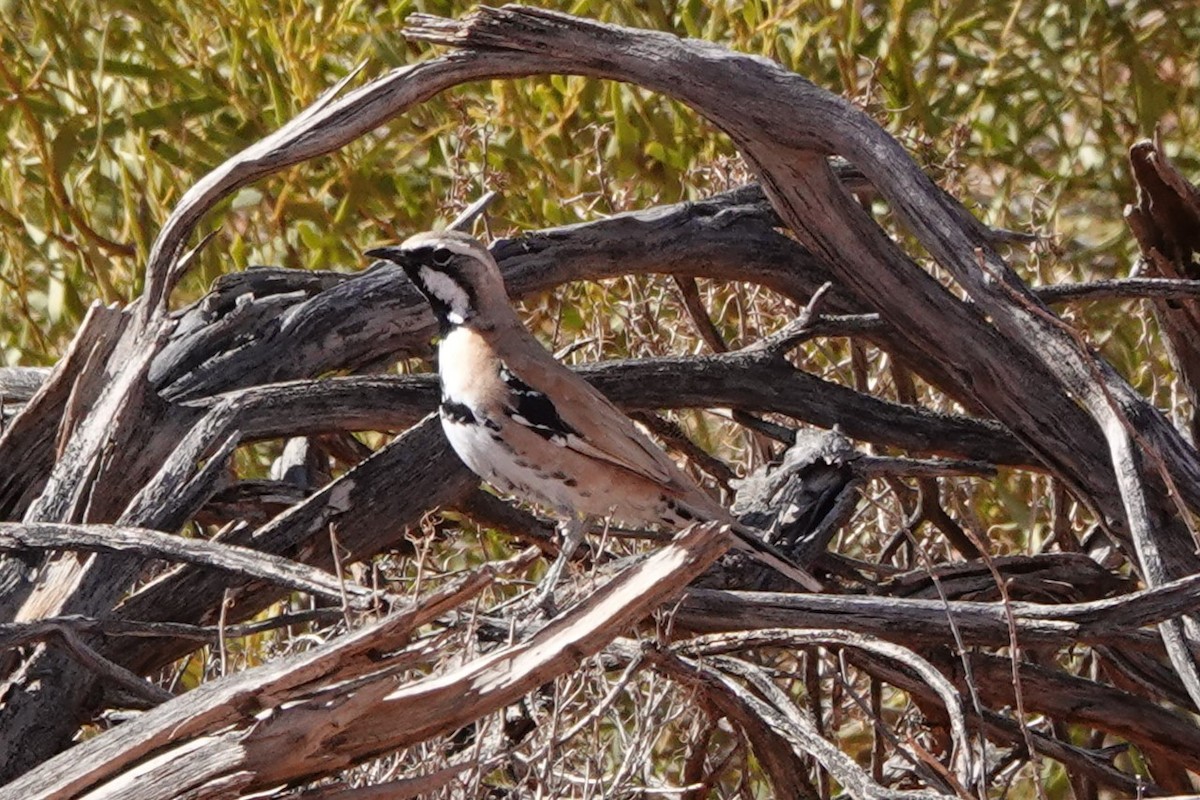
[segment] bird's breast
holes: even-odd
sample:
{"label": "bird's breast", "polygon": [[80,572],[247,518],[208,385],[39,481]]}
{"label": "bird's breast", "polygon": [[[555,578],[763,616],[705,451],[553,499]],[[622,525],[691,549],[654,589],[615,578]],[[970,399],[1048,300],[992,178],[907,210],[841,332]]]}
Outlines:
{"label": "bird's breast", "polygon": [[444,400],[465,404],[474,410],[493,416],[504,409],[506,391],[503,383],[499,380],[500,360],[492,347],[482,335],[472,329],[460,326],[451,330],[439,345],[439,376]]}

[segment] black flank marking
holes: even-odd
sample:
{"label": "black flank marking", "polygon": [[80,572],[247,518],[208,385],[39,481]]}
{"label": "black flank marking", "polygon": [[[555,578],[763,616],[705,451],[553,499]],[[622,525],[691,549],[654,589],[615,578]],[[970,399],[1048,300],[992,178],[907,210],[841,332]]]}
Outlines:
{"label": "black flank marking", "polygon": [[662,494],[662,498],[666,503],[666,507],[675,514],[678,519],[685,521],[691,521],[697,518],[691,511],[681,506],[674,498],[668,498]]}
{"label": "black flank marking", "polygon": [[458,424],[473,425],[477,424],[477,419],[469,407],[463,403],[447,400],[443,400],[440,406],[440,414],[442,418]]}
{"label": "black flank marking", "polygon": [[499,376],[512,393],[514,403],[510,410],[511,417],[517,422],[528,427],[544,438],[564,446],[569,435],[579,435],[571,426],[564,421],[548,396],[532,388],[502,365]]}
{"label": "black flank marking", "polygon": [[567,478],[562,482],[568,487],[574,488],[578,485],[578,481],[573,478]]}

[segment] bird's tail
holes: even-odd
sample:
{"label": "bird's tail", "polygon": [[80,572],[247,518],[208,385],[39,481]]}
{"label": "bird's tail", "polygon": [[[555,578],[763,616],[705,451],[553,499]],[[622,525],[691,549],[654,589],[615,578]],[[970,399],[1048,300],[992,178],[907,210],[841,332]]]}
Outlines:
{"label": "bird's tail", "polygon": [[814,576],[793,562],[791,558],[778,548],[761,538],[762,533],[756,529],[738,521],[731,512],[697,488],[694,495],[687,498],[686,507],[690,514],[685,520],[697,519],[727,522],[734,538],[734,548],[749,555],[758,561],[811,591],[820,592],[825,588]]}
{"label": "bird's tail", "polygon": [[730,526],[735,540],[734,547],[750,555],[760,562],[808,589],[815,592],[823,591],[824,587],[814,576],[796,564],[778,548],[760,538],[754,530],[740,523],[736,523]]}

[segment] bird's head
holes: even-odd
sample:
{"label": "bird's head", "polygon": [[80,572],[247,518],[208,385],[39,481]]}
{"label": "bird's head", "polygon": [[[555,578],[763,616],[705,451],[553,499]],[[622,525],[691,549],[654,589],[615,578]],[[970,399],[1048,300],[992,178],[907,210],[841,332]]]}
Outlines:
{"label": "bird's head", "polygon": [[481,242],[462,232],[448,231],[420,233],[409,238],[399,245],[367,250],[366,256],[386,260],[399,265],[429,302],[443,332],[454,326],[483,321],[492,313],[501,313],[510,308],[508,299],[499,270],[493,258]]}

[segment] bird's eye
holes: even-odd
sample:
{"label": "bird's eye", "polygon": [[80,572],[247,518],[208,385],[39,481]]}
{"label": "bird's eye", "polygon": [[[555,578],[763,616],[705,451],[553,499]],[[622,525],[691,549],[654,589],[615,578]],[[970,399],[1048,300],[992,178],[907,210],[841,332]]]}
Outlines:
{"label": "bird's eye", "polygon": [[435,249],[431,255],[431,260],[434,265],[441,267],[447,266],[450,262],[453,256],[453,252],[446,248],[439,247]]}

